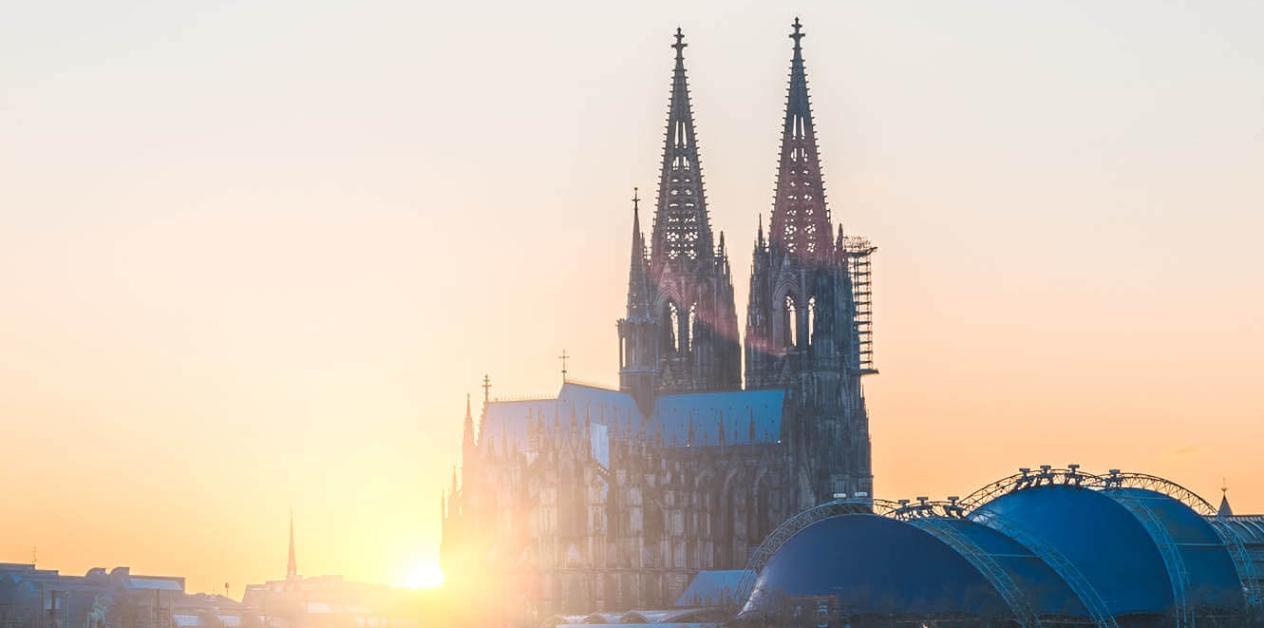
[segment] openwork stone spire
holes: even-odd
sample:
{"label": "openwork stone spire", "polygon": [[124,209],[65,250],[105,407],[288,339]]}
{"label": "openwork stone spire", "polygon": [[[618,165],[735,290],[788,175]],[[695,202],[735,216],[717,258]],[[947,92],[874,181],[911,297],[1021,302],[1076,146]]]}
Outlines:
{"label": "openwork stone spire", "polygon": [[676,52],[660,183],[658,191],[658,203],[653,226],[651,267],[656,274],[667,265],[679,267],[700,259],[710,259],[713,254],[712,235],[704,195],[698,149],[684,64],[683,49],[688,45],[683,42],[684,35],[678,27],[673,46]]}
{"label": "openwork stone spire", "polygon": [[794,44],[775,198],[769,235],[771,244],[799,257],[826,257],[831,251],[831,221],[825,201],[824,186],[819,167],[818,151],[810,105],[801,41],[804,35],[797,17],[790,36]]}

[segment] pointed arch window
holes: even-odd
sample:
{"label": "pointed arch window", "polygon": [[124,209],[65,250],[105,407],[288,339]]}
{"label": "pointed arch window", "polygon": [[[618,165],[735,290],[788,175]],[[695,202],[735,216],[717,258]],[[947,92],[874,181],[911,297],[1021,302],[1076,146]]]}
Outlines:
{"label": "pointed arch window", "polygon": [[807,321],[807,335],[806,337],[807,343],[810,347],[814,343],[817,326],[817,321],[818,313],[816,300],[815,296],[809,298],[808,302]]}
{"label": "pointed arch window", "polygon": [[679,310],[675,303],[669,301],[667,305],[665,332],[665,347],[670,352],[677,352],[680,348],[679,340],[680,320],[680,315]]}
{"label": "pointed arch window", "polygon": [[697,319],[697,303],[690,305],[686,327],[686,329],[683,335],[688,340],[685,344],[687,350],[692,351],[695,338],[694,336]]}
{"label": "pointed arch window", "polygon": [[798,318],[796,304],[793,296],[787,295],[784,301],[784,318],[785,340],[785,347],[792,348],[797,346],[798,336]]}

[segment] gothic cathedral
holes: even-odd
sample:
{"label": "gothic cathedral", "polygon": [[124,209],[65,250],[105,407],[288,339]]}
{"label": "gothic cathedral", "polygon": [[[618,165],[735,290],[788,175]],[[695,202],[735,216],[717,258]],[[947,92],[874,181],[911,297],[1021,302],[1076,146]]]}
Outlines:
{"label": "gothic cathedral", "polygon": [[619,391],[567,381],[554,399],[494,400],[485,392],[476,430],[474,412],[467,401],[461,467],[443,501],[442,563],[451,584],[478,583],[493,615],[540,620],[551,615],[672,606],[693,575],[705,570],[740,570],[766,535],[795,513],[836,497],[872,495],[869,430],[861,377],[872,372],[869,332],[869,244],[834,227],[826,202],[801,46],[804,35],[796,18],[788,93],[773,206],[766,238],[762,221],[755,242],[744,342],[740,339],[729,259],[723,232],[712,234],[684,62],[684,37],[677,29],[670,101],[656,205],[648,243],[640,227],[639,200],[634,198],[626,314],[618,321]]}

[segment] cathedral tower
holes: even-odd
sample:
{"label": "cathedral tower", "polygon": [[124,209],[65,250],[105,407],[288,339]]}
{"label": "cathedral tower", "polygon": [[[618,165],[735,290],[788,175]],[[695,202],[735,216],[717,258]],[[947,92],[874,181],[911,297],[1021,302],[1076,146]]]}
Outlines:
{"label": "cathedral tower", "polygon": [[683,33],[677,28],[673,47],[676,51],[661,172],[648,258],[646,254],[635,208],[627,317],[619,321],[621,389],[634,394],[644,410],[652,401],[652,394],[683,391],[732,390],[740,388],[740,354],[731,273],[722,233],[717,247],[710,225],[685,70]]}
{"label": "cathedral tower", "polygon": [[841,224],[835,234],[825,198],[801,46],[801,25],[796,18],[791,36],[794,44],[775,195],[767,241],[761,225],[755,244],[745,346],[747,388],[785,388],[790,419],[783,426],[783,440],[787,441],[794,459],[799,507],[804,508],[826,500],[836,493],[872,493],[867,411],[861,389],[861,351],[849,261]]}

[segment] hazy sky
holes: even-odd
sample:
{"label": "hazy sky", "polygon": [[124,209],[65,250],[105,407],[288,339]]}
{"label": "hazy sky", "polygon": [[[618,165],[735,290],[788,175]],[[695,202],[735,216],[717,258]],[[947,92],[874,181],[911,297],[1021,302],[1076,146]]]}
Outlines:
{"label": "hazy sky", "polygon": [[877,376],[867,379],[878,493],[885,497],[963,494],[1022,465],[1079,463],[1165,474],[1214,499],[1225,476],[1237,509],[1263,511],[1264,320],[1264,5],[1250,2],[565,2],[0,2],[0,495],[0,561],[27,561],[36,545],[42,565],[77,574],[95,565],[188,576],[191,589],[210,590],[283,576],[287,509],[296,510],[301,572],[401,583],[437,559],[438,497],[457,458],[464,398],[489,371],[497,394],[550,394],[559,384],[557,353],[568,350],[574,377],[616,383],[615,325],[625,298],[632,186],[653,198],[672,59],[670,32],[682,25],[713,226],[727,231],[743,313],[756,215],[769,211],[789,55],[788,22],[800,15],[830,205],[850,233],[875,240]]}

